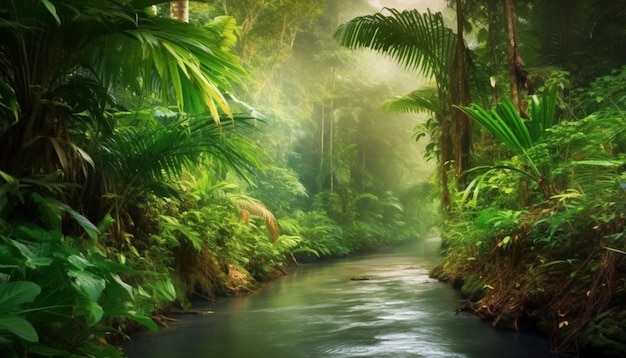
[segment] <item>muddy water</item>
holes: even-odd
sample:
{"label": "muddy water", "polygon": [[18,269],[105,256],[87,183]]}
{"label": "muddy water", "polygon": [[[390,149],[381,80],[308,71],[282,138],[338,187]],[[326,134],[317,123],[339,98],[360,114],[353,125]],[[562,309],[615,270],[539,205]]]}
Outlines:
{"label": "muddy water", "polygon": [[125,353],[132,358],[155,357],[222,357],[227,358],[262,357],[282,358],[317,357],[490,357],[498,358],[551,357],[547,339],[527,333],[504,332],[493,329],[490,324],[466,313],[455,314],[455,310],[458,294],[449,287],[428,277],[428,270],[437,263],[438,239],[430,239],[418,243],[360,256],[299,267],[286,276],[266,285],[257,293],[198,308],[208,308],[214,312],[208,315],[187,315],[179,317],[182,321],[155,333],[137,334],[125,348]]}

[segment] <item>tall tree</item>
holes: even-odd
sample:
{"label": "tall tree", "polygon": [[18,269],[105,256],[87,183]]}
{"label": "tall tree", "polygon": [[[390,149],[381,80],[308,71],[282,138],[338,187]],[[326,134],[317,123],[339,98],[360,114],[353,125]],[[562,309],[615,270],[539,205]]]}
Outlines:
{"label": "tall tree", "polygon": [[528,21],[531,32],[541,41],[541,50],[539,58],[542,64],[547,64],[560,67],[572,73],[571,79],[573,87],[586,86],[597,77],[607,74],[613,69],[619,67],[626,62],[626,38],[624,34],[623,25],[626,21],[626,0],[601,1],[589,0],[551,0],[540,1],[533,5]]}
{"label": "tall tree", "polygon": [[[386,9],[389,15],[379,13],[355,18],[339,26],[335,33],[335,38],[340,44],[349,48],[368,48],[390,57],[409,70],[415,71],[428,78],[434,77],[437,88],[439,106],[435,114],[439,129],[438,147],[439,151],[439,171],[442,190],[442,207],[447,210],[450,204],[449,182],[448,173],[455,160],[454,149],[452,138],[451,110],[452,102],[450,91],[451,79],[450,74],[455,53],[457,49],[455,34],[445,25],[442,14],[429,12],[422,14],[416,10],[406,11],[400,11],[393,9]],[[458,53],[465,54],[465,50]]]}
{"label": "tall tree", "polygon": [[517,28],[516,23],[517,21],[514,0],[504,0],[504,15],[506,23],[508,68],[511,98],[514,105],[520,114],[525,113],[524,103],[522,100],[522,94],[523,90],[528,88],[528,79],[526,71],[523,70],[524,63],[519,52]]}
{"label": "tall tree", "polygon": [[[463,0],[456,0],[455,4],[456,10],[456,46],[452,65],[450,91],[451,103],[458,106],[466,106],[470,103],[469,80],[469,76],[468,51],[465,44],[464,35],[464,29]],[[467,115],[457,109],[453,109],[451,112],[454,131],[453,143],[455,148],[456,173],[459,180],[459,189],[463,190],[465,186],[463,172],[470,168],[470,155],[472,143],[472,121]]]}

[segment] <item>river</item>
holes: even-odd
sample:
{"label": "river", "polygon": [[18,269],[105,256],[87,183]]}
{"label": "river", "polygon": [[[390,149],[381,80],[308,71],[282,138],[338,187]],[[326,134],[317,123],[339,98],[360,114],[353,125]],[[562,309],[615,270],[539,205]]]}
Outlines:
{"label": "river", "polygon": [[134,335],[124,351],[130,358],[211,357],[227,358],[390,357],[399,358],[403,357],[532,358],[550,357],[548,339],[533,334],[496,330],[490,324],[468,313],[455,313],[458,293],[445,284],[429,278],[428,270],[438,263],[439,240],[428,239],[413,244],[387,249],[374,253],[302,266],[290,271],[288,275],[267,284],[253,294],[237,297],[213,304],[202,304],[194,308],[212,310],[209,315],[181,315],[180,321],[156,332],[147,332]]}

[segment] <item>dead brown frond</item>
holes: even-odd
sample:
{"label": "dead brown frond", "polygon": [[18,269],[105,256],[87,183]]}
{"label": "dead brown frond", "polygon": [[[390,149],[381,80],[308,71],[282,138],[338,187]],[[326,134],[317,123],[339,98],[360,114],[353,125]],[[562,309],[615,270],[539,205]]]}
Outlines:
{"label": "dead brown frond", "polygon": [[250,215],[258,216],[263,218],[267,227],[270,237],[272,243],[276,242],[279,236],[279,227],[276,219],[272,212],[261,202],[255,199],[244,197],[240,197],[235,202],[241,211],[243,219],[247,222]]}

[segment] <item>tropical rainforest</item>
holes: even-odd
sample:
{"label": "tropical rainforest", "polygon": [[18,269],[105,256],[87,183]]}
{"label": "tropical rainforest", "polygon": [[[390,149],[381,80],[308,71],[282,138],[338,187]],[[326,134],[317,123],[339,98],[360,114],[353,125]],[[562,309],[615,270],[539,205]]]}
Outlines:
{"label": "tropical rainforest", "polygon": [[0,0],[0,353],[8,357],[67,356],[122,357],[121,342],[138,329],[157,330],[169,310],[186,310],[191,302],[251,292],[261,283],[283,275],[287,266],[358,253],[436,235],[442,237],[441,262],[430,274],[458,288],[464,299],[460,307],[507,329],[536,329],[550,336],[553,352],[586,355],[622,356],[626,350],[626,113],[626,0],[440,0],[426,10],[378,6],[379,2],[320,0]]}

